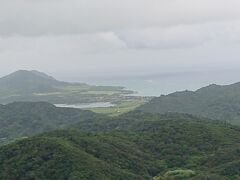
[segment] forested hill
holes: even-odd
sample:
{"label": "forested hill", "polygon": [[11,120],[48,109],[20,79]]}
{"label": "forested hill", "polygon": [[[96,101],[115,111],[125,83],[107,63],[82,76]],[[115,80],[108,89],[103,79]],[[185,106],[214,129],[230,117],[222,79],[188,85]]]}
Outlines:
{"label": "forested hill", "polygon": [[234,124],[240,124],[240,82],[235,84],[225,86],[215,85],[214,84],[200,89],[194,92],[188,91],[176,92],[165,96],[163,95],[159,97],[154,98],[149,102],[138,108],[145,112],[158,113],[173,112],[186,113],[208,117],[208,118],[219,119],[225,120]]}
{"label": "forested hill", "polygon": [[21,137],[30,136],[48,131],[57,129],[62,128],[71,127],[78,123],[82,121],[87,121],[92,118],[101,117],[101,115],[96,114],[90,111],[83,110],[70,108],[58,108],[51,104],[44,102],[17,102],[5,105],[0,105],[0,145],[11,141]]}
{"label": "forested hill", "polygon": [[147,119],[147,114],[141,120],[142,114],[136,112],[121,117],[120,119],[116,118],[108,121],[112,121],[111,125],[104,123],[107,121],[102,121],[102,130],[98,129],[98,133],[84,133],[77,130],[63,130],[46,133],[35,137],[24,139],[0,148],[0,179],[97,179],[101,180],[110,179],[128,180],[137,179],[148,180],[153,178],[157,180],[164,179],[186,179],[199,180],[204,179],[217,180],[221,179],[234,180],[239,178],[240,166],[240,132],[239,128],[219,121],[209,121],[205,119],[202,120],[191,115],[177,114],[155,115]]}
{"label": "forested hill", "polygon": [[133,127],[136,129],[141,122],[142,126],[146,127],[147,123],[152,120],[165,121],[172,120],[201,119],[191,115],[173,114],[154,114],[146,113],[135,111],[122,115],[118,117],[107,117],[103,115],[97,114],[90,111],[78,109],[57,107],[49,103],[43,102],[17,102],[4,105],[0,105],[0,145],[5,144],[20,138],[32,136],[40,133],[47,132],[53,130],[67,128],[76,128],[85,132],[94,132],[111,131],[117,129],[121,129],[125,130]]}
{"label": "forested hill", "polygon": [[[205,179],[216,180],[221,179],[232,180],[239,179],[240,169],[240,128],[222,121],[199,117],[193,115],[177,113],[170,113],[161,114],[138,111],[133,111],[117,117],[107,117],[90,112],[77,109],[65,108],[58,108],[51,104],[43,102],[34,103],[28,102],[18,102],[0,106],[0,131],[1,143],[8,143],[14,140],[16,141],[0,147],[0,179],[84,179],[82,180],[97,179],[102,180],[109,179],[130,180],[134,179],[149,180],[181,179],[200,180]],[[36,135],[40,133],[44,134]]]}

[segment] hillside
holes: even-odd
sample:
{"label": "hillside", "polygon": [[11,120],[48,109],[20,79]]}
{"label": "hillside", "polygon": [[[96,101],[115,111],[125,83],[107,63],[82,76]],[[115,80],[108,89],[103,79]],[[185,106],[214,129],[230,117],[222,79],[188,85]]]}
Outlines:
{"label": "hillside", "polygon": [[139,99],[136,97],[131,97],[133,98],[122,96],[133,93],[132,91],[126,90],[122,87],[114,86],[98,86],[90,85],[82,83],[72,83],[59,81],[48,75],[41,72],[35,71],[31,71],[21,70],[13,73],[4,77],[0,78],[0,104],[5,104],[17,101],[34,101],[36,102],[40,101],[44,101],[55,104],[74,104],[81,103],[104,102],[119,103],[130,99]]}
{"label": "hillside", "polygon": [[0,88],[1,92],[9,93],[9,91],[13,93],[16,92],[14,93],[26,94],[35,92],[36,93],[47,92],[51,92],[56,91],[57,86],[63,86],[67,85],[67,83],[61,82],[54,79],[54,78],[47,75],[43,73],[36,71],[30,71],[20,70],[1,78],[0,81]]}
{"label": "hillside", "polygon": [[[43,102],[17,102],[4,105],[0,105],[0,145],[8,143],[16,139],[22,138],[53,130],[66,128],[73,127],[86,132],[109,131],[119,128],[120,126],[124,129],[127,129],[126,125],[133,126],[140,121],[152,119],[166,120],[167,115],[150,114],[146,113],[136,112],[135,111],[118,117],[108,117],[85,110],[70,108],[57,107],[49,103]],[[181,115],[177,115],[177,119],[181,119]],[[169,119],[176,118],[173,114]],[[187,117],[184,115],[183,119]]]}
{"label": "hillside", "polygon": [[240,124],[240,83],[229,85],[224,86],[216,85],[211,85],[200,89],[194,92],[190,91],[176,92],[165,96],[163,95],[159,97],[154,98],[149,102],[138,108],[144,112],[159,113],[173,112],[186,113],[202,116],[215,119],[220,119],[225,120],[234,124]]}
{"label": "hillside", "polygon": [[240,129],[225,123],[217,121],[202,120],[191,115],[177,114],[155,115],[147,120],[148,113],[142,121],[140,118],[143,114],[135,112],[128,115],[128,118],[135,121],[132,123],[121,123],[126,117],[111,119],[116,124],[120,124],[109,128],[108,124],[103,123],[102,127],[106,126],[109,131],[104,131],[97,133],[84,133],[73,130],[64,130],[47,133],[31,138],[24,139],[0,148],[0,179],[108,179],[149,179],[153,178],[156,179],[237,179],[240,171],[239,167],[240,159]]}
{"label": "hillside", "polygon": [[77,123],[81,121],[86,121],[101,115],[98,115],[92,112],[78,109],[64,108],[58,108],[51,104],[43,102],[17,102],[9,104],[0,106],[0,145],[11,141],[17,138],[21,138],[26,136],[30,136],[52,130],[74,126]]}
{"label": "hillside", "polygon": [[[0,178],[3,179],[73,179],[105,179],[107,178],[122,177],[118,179],[135,179],[136,176],[128,172],[117,167],[113,167],[109,164],[93,156],[89,153],[85,152],[78,144],[70,140],[65,140],[64,138],[50,137],[38,137],[18,142],[5,147],[1,148],[0,153],[1,154],[0,158],[1,166]],[[84,143],[84,137],[78,136],[79,143]],[[65,135],[71,137],[71,133]]]}

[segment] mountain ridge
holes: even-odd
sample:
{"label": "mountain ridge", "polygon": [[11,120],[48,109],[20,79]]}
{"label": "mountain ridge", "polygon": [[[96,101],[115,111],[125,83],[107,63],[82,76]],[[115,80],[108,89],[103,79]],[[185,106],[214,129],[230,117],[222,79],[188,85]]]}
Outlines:
{"label": "mountain ridge", "polygon": [[46,102],[15,102],[5,105],[0,105],[0,145],[8,143],[22,137],[30,136],[45,132],[52,130],[65,128],[72,127],[77,123],[81,121],[87,121],[98,117],[103,117],[90,111],[78,109],[70,108],[60,108]]}
{"label": "mountain ridge", "polygon": [[[4,171],[0,171],[0,178],[7,179],[21,178],[26,179],[32,178],[49,179],[98,179],[102,180],[107,179],[117,179],[121,180],[128,179],[156,179],[160,180],[167,179],[187,179],[191,180],[214,179],[237,179],[239,174],[240,131],[239,127],[235,127],[218,121],[202,121],[191,115],[183,115],[179,120],[177,114],[164,117],[164,115],[146,118],[141,120],[137,112],[121,118],[117,121],[121,124],[123,118],[136,119],[132,126],[125,124],[121,129],[117,128],[112,131],[106,131],[90,133],[81,132],[77,129],[60,130],[49,132],[43,134],[17,141],[6,146],[0,147],[0,168]],[[104,121],[103,126],[108,126]]]}
{"label": "mountain ridge", "polygon": [[177,112],[182,113],[186,113],[210,118],[217,119],[225,120],[232,123],[236,124],[240,124],[240,83],[236,83],[229,85],[219,85],[213,84],[199,89],[195,91],[181,91],[169,94],[170,95],[163,95],[159,97],[154,98],[145,104],[137,108],[145,112],[156,113]]}

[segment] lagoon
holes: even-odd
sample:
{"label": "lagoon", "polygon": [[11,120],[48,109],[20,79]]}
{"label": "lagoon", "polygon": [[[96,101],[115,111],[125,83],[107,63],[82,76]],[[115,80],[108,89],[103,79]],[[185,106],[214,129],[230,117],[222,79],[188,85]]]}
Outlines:
{"label": "lagoon", "polygon": [[95,108],[104,107],[102,108],[107,107],[111,107],[115,106],[115,105],[109,102],[97,102],[93,103],[89,103],[75,104],[55,104],[56,107],[62,107],[73,108],[82,109]]}

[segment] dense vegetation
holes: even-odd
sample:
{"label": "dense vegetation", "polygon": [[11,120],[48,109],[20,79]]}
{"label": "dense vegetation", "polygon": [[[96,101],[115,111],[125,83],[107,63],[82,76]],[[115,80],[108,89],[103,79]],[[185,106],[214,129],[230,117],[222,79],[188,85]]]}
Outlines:
{"label": "dense vegetation", "polygon": [[[123,177],[120,179],[135,179],[136,176],[128,171],[123,170],[117,167],[114,167],[110,164],[94,156],[87,152],[81,147],[81,143],[88,143],[88,138],[80,135],[82,134],[67,132],[62,132],[63,137],[50,137],[46,136],[33,138],[21,141],[1,148],[0,153],[0,166],[1,170],[0,175],[0,179],[54,179],[105,179],[109,178],[113,179],[117,177]],[[97,144],[104,148],[104,144]],[[56,133],[57,136],[60,133]]]}
{"label": "dense vegetation", "polygon": [[[240,92],[240,83],[228,86],[221,86],[213,85],[200,89],[195,92],[185,91],[155,98],[135,111],[114,117],[108,117],[84,110],[68,108],[58,108],[51,104],[43,102],[17,102],[5,105],[0,105],[0,145],[8,144],[0,147],[0,179],[78,179],[95,180],[116,179],[123,180],[127,179],[180,180],[188,179],[193,180],[231,180],[240,179],[240,128],[229,123],[240,124]],[[33,73],[50,80],[52,85],[56,80],[44,74]]]}
{"label": "dense vegetation", "polygon": [[161,114],[152,114],[135,111],[115,118],[102,118],[79,122],[78,124],[74,126],[76,130],[60,130],[43,134],[35,137],[24,139],[0,148],[0,179],[152,179],[216,179],[238,179],[240,172],[240,129],[225,122],[217,121],[195,117],[191,115],[174,113]]}
{"label": "dense vegetation", "polygon": [[114,86],[95,86],[82,83],[71,83],[59,81],[43,73],[36,71],[30,71],[20,70],[4,77],[0,79],[0,103],[5,104],[17,101],[44,101],[49,102],[55,104],[63,104],[67,103],[69,104],[80,103],[103,102],[111,102],[116,103],[125,102],[125,100],[137,99],[140,97],[126,97],[122,95],[134,93],[131,91],[126,90],[122,87]]}
{"label": "dense vegetation", "polygon": [[143,105],[138,109],[145,111],[145,112],[158,113],[173,112],[186,113],[203,116],[215,119],[220,119],[225,120],[234,124],[240,124],[240,83],[224,86],[212,85],[200,89],[194,92],[190,91],[186,91],[173,93],[165,96],[163,95],[157,98],[153,98],[150,102]]}
{"label": "dense vegetation", "polygon": [[88,121],[89,119],[96,118],[96,116],[100,116],[90,111],[86,111],[78,109],[64,108],[58,108],[51,104],[43,102],[18,102],[5,105],[0,105],[0,145],[7,143],[18,138],[22,138],[27,136],[31,136],[37,134],[61,128],[65,128],[74,126],[78,122],[83,121]]}

